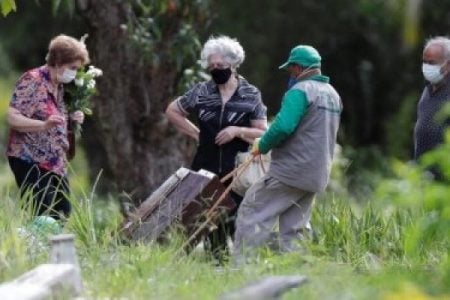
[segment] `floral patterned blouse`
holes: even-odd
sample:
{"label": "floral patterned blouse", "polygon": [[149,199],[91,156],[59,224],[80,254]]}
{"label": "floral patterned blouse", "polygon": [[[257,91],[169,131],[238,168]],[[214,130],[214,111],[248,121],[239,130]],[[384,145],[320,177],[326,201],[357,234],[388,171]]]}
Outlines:
{"label": "floral patterned blouse", "polygon": [[64,124],[59,125],[45,131],[35,132],[19,132],[13,129],[10,130],[7,152],[7,156],[15,157],[31,163],[37,163],[39,167],[53,172],[64,177],[67,173],[66,160],[66,152],[69,148],[69,144],[67,136],[67,124],[68,116],[63,99],[63,88],[61,84],[58,88],[58,97],[56,100],[53,94],[54,89],[50,79],[50,73],[47,66],[43,66],[31,70],[22,75],[17,83],[11,100],[10,107],[17,109],[20,113],[29,118],[45,121],[50,115],[57,114],[66,116]]}

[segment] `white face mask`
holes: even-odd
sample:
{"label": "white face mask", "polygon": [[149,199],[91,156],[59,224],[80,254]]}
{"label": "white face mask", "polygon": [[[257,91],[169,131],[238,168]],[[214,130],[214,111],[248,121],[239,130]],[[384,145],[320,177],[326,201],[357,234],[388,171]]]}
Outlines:
{"label": "white face mask", "polygon": [[439,82],[444,78],[444,74],[442,74],[440,70],[441,70],[442,66],[438,65],[434,65],[425,63],[423,63],[422,67],[422,71],[424,78],[428,81],[433,84],[435,84]]}
{"label": "white face mask", "polygon": [[75,79],[77,72],[76,70],[66,69],[62,72],[64,73],[60,76],[58,76],[59,81],[62,83],[68,83]]}

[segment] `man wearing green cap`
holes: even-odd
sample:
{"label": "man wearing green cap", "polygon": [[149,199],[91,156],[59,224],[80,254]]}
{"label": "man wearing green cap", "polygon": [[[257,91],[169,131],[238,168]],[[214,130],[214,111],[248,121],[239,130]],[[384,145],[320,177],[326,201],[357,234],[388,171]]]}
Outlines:
{"label": "man wearing green cap", "polygon": [[293,242],[309,226],[312,204],[316,193],[324,191],[329,179],[333,155],[342,107],[339,95],[329,83],[329,78],[321,74],[321,57],[317,50],[310,46],[300,45],[291,50],[289,58],[280,68],[287,70],[295,83],[284,95],[281,108],[267,132],[253,144],[253,154],[264,154],[271,150],[272,159],[268,173],[253,185],[247,192],[238,212],[236,224],[234,255],[238,262],[244,257],[245,251],[272,242],[272,230],[278,221],[279,227],[279,246],[282,251],[291,251],[295,248]]}

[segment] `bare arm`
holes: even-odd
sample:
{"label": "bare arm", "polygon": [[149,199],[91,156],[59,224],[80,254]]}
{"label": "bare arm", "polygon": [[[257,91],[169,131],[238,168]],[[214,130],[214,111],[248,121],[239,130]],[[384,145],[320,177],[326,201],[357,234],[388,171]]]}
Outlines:
{"label": "bare arm", "polygon": [[247,127],[229,126],[221,130],[217,135],[215,140],[216,144],[221,145],[229,142],[235,138],[239,138],[245,141],[250,144],[252,144],[255,138],[262,136],[267,129],[267,120],[263,119],[264,120],[255,120],[251,121],[251,127]]}
{"label": "bare arm", "polygon": [[182,133],[191,137],[197,141],[199,140],[199,130],[192,122],[188,120],[186,115],[179,109],[176,103],[177,99],[170,103],[167,108],[165,113],[171,123]]}
{"label": "bare arm", "polygon": [[251,144],[253,143],[255,138],[261,137],[267,129],[267,122],[266,118],[261,120],[252,120],[251,123],[251,127],[240,127],[240,138],[247,142]]}
{"label": "bare arm", "polygon": [[63,117],[58,115],[52,115],[45,121],[38,120],[29,118],[21,114],[19,110],[16,109],[9,106],[7,114],[7,121],[10,127],[15,130],[21,132],[35,132],[44,131],[49,129],[55,126],[63,123],[64,121]]}

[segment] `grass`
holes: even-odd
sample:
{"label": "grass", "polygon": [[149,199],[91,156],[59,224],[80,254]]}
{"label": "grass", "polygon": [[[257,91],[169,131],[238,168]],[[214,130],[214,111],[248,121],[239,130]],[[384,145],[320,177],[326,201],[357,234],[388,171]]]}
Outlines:
{"label": "grass", "polygon": [[[397,211],[386,214],[379,208],[369,205],[360,209],[359,215],[355,214],[348,201],[337,197],[325,196],[317,201],[313,217],[313,226],[316,230],[316,238],[303,244],[304,252],[278,255],[267,250],[261,251],[255,263],[236,270],[231,267],[218,268],[200,251],[189,256],[176,254],[183,240],[175,234],[168,245],[122,243],[116,232],[121,220],[118,206],[112,201],[96,201],[95,194],[73,195],[74,211],[66,226],[65,231],[75,233],[79,258],[88,298],[171,299],[216,299],[220,295],[238,288],[250,282],[272,275],[306,275],[310,282],[287,293],[283,299],[402,299],[404,295],[424,299],[433,299],[433,295],[447,296],[449,291],[442,281],[442,274],[439,270],[444,252],[431,248],[427,255],[426,264],[415,264],[405,256],[404,237],[412,221],[419,216],[420,212],[407,212]],[[17,228],[25,226],[29,219],[17,206],[13,189],[7,188],[10,192],[3,197],[0,208],[5,214],[0,215],[0,281],[9,280],[48,259],[48,248],[30,249],[26,239],[17,234]]]}
{"label": "grass", "polygon": [[[308,283],[287,293],[282,299],[450,299],[449,222],[448,185],[425,182],[416,169],[401,163],[392,164],[399,177],[378,181],[378,191],[373,195],[367,195],[365,201],[353,201],[343,185],[346,165],[345,160],[338,160],[342,169],[335,169],[331,189],[316,200],[312,223],[315,233],[312,239],[302,242],[302,252],[280,255],[263,248],[256,258],[256,262],[239,269],[228,266],[217,268],[202,251],[196,251],[189,256],[176,254],[184,239],[174,233],[167,245],[124,243],[118,234],[118,229],[122,220],[115,198],[100,199],[93,191],[87,180],[87,164],[82,151],[78,151],[77,158],[70,166],[73,212],[63,231],[75,233],[77,251],[88,299],[106,298],[149,299],[216,299],[221,295],[243,286],[250,282],[272,275],[304,275],[308,277]],[[47,262],[49,251],[46,234],[37,234],[34,241],[18,232],[18,228],[29,228],[31,217],[27,212],[20,209],[20,198],[11,173],[6,165],[0,161],[0,267],[0,282],[10,280],[39,264]],[[7,84],[0,82],[0,111],[6,109],[8,101]]]}

